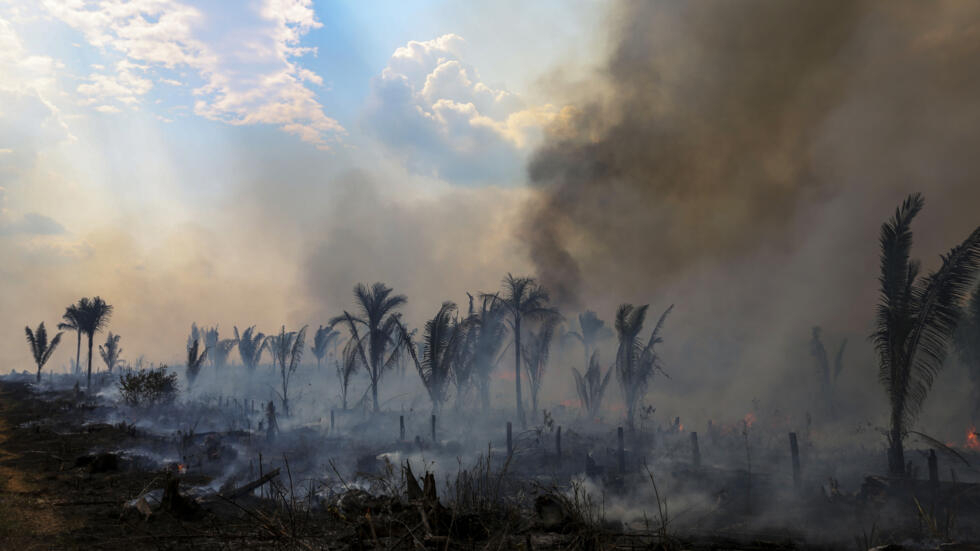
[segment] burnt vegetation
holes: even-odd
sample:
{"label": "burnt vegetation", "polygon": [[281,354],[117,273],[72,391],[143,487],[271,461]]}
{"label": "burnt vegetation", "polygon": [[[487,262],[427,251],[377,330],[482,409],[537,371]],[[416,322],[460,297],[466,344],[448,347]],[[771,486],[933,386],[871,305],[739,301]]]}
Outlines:
{"label": "burnt vegetation", "polygon": [[[950,542],[980,537],[979,448],[975,431],[963,442],[942,442],[919,430],[916,421],[943,366],[955,359],[977,381],[980,292],[974,287],[980,265],[980,228],[942,257],[940,267],[923,277],[911,256],[911,223],[924,205],[922,196],[910,195],[880,228],[880,296],[871,343],[888,406],[886,427],[862,435],[871,448],[828,436],[848,422],[839,413],[849,399],[842,376],[848,336],[835,337],[831,354],[821,327],[811,330],[806,382],[813,388],[814,409],[790,415],[754,401],[746,413],[709,421],[702,432],[658,413],[651,389],[670,391],[683,366],[666,364],[663,354],[670,346],[672,304],[652,319],[649,305],[621,304],[610,327],[592,310],[564,317],[536,278],[506,275],[499,291],[470,293],[466,310],[447,300],[416,330],[401,314],[409,299],[382,283],[355,286],[351,307],[317,328],[307,350],[307,326],[265,334],[253,326],[222,340],[216,327],[190,327],[184,365],[159,367],[125,359],[119,334],[109,331],[100,349],[104,370],[41,375],[62,335],[49,339],[44,324],[25,330],[36,366],[32,397],[14,375],[3,383],[5,409],[30,411],[12,436],[41,447],[63,503],[111,510],[123,523],[98,535],[80,527],[73,535],[119,549],[142,537],[159,545],[222,547],[234,541],[246,546],[323,549],[514,548],[598,549],[707,547],[758,548],[762,539],[788,546],[872,546],[888,541]],[[113,307],[97,296],[68,307],[60,327],[89,337],[107,328]],[[74,439],[94,426],[106,427],[96,438]],[[86,487],[100,488],[98,500],[78,494]],[[58,425],[61,436],[42,437]],[[102,485],[110,476],[125,482]]]}

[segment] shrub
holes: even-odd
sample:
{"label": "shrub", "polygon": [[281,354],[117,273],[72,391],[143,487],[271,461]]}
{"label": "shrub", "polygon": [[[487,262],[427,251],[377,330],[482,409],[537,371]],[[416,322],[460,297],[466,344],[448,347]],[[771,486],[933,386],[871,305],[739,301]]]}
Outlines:
{"label": "shrub", "polygon": [[119,389],[123,399],[128,404],[134,406],[147,406],[172,403],[176,397],[178,386],[176,373],[167,373],[168,366],[164,365],[157,369],[148,369],[124,374],[119,377]]}

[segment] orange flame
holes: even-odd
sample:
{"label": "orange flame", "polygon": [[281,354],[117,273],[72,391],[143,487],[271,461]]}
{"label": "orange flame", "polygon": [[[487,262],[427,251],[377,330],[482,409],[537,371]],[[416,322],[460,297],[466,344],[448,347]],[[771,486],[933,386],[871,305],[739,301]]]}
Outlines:
{"label": "orange flame", "polygon": [[747,428],[751,428],[754,423],[755,423],[757,419],[755,413],[749,412],[744,416],[743,420]]}
{"label": "orange flame", "polygon": [[974,450],[980,451],[980,437],[977,432],[975,426],[972,426],[968,431],[966,437],[966,448]]}
{"label": "orange flame", "polygon": [[187,468],[186,465],[182,464],[178,464],[177,467],[177,469],[178,473],[182,474],[186,472]]}

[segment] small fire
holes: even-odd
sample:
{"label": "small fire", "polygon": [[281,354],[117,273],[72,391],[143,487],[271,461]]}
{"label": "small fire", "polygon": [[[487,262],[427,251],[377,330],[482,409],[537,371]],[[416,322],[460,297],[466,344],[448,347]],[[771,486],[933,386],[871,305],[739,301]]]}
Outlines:
{"label": "small fire", "polygon": [[678,425],[678,428],[679,432],[683,432],[684,430],[684,426],[682,423]]}
{"label": "small fire", "polygon": [[187,468],[186,465],[182,464],[178,464],[177,467],[177,471],[180,475],[185,473]]}
{"label": "small fire", "polygon": [[755,423],[757,419],[755,413],[749,412],[744,416],[743,421],[747,428],[751,428],[754,423]]}
{"label": "small fire", "polygon": [[973,426],[967,431],[966,440],[966,448],[980,451],[980,435],[979,437],[975,426]]}

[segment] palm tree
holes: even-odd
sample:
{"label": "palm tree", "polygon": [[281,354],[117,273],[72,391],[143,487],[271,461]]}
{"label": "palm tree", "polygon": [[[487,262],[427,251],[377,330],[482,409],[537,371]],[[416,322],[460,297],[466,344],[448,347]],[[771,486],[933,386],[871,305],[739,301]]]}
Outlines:
{"label": "palm tree", "polygon": [[[346,324],[355,350],[368,371],[374,411],[379,412],[378,389],[380,380],[384,374],[397,360],[399,353],[406,342],[411,346],[410,339],[406,339],[407,334],[400,322],[400,315],[396,310],[408,301],[404,295],[391,295],[393,289],[379,282],[373,284],[370,290],[363,284],[357,284],[354,289],[354,295],[362,317],[356,317],[347,311],[331,320],[330,325],[342,322]],[[365,335],[361,335],[358,327],[365,329]]]}
{"label": "palm tree", "polygon": [[576,384],[576,389],[583,408],[592,420],[597,418],[601,409],[601,404],[604,393],[613,372],[611,367],[602,375],[597,350],[590,357],[589,366],[584,376],[574,367],[572,369]]}
{"label": "palm tree", "polygon": [[235,340],[238,344],[239,353],[243,363],[249,370],[254,370],[258,364],[266,344],[265,335],[260,332],[255,333],[255,326],[249,327],[240,335],[236,325],[234,328]]}
{"label": "palm tree", "polygon": [[187,348],[187,356],[186,375],[189,385],[192,385],[199,373],[202,365],[206,359],[209,349],[205,346],[202,351],[199,346],[201,342],[199,338],[195,338]]}
{"label": "palm tree", "polygon": [[656,370],[663,372],[659,356],[654,347],[661,342],[660,332],[667,317],[673,308],[673,304],[664,311],[645,345],[639,338],[644,323],[648,305],[636,307],[630,304],[623,304],[618,309],[615,322],[619,343],[616,360],[616,373],[626,402],[627,424],[631,431],[635,429],[634,419],[636,407],[645,395],[650,379]]}
{"label": "palm tree", "polygon": [[481,401],[484,411],[488,411],[490,407],[490,395],[489,391],[492,373],[506,351],[504,344],[507,334],[507,328],[504,308],[495,297],[484,296],[481,301],[480,309],[476,310],[473,305],[473,297],[470,296],[469,314],[466,321],[468,334],[472,336],[472,374],[480,393]]}
{"label": "palm tree", "polygon": [[564,335],[567,338],[572,338],[579,341],[583,345],[585,361],[584,365],[588,367],[596,346],[599,342],[612,336],[612,330],[605,326],[605,322],[599,318],[595,312],[588,310],[578,315],[579,327],[579,331],[570,331]]}
{"label": "palm tree", "polygon": [[980,408],[980,285],[974,289],[970,300],[962,313],[955,337],[955,342],[960,362],[967,368],[969,377],[973,385],[973,397],[971,401],[973,405],[972,415],[975,419]]}
{"label": "palm tree", "polygon": [[234,339],[222,339],[217,341],[214,347],[209,349],[209,356],[214,367],[219,369],[226,366],[231,352],[238,342]]}
{"label": "palm tree", "polygon": [[442,304],[436,315],[425,323],[421,361],[412,346],[408,346],[409,352],[415,363],[419,374],[427,390],[433,405],[433,413],[438,413],[446,400],[448,387],[452,374],[455,361],[460,347],[463,334],[462,327],[455,317],[457,307],[455,303],[448,301]]}
{"label": "palm tree", "polygon": [[76,305],[69,305],[62,316],[63,322],[58,324],[58,329],[63,331],[66,330],[71,330],[76,332],[76,347],[75,370],[76,373],[80,372],[80,354],[81,338],[82,332],[79,326],[80,313]]}
{"label": "palm tree", "polygon": [[280,334],[267,337],[267,345],[273,357],[274,367],[278,366],[281,376],[282,391],[279,396],[283,405],[284,416],[290,416],[288,390],[291,377],[298,367],[302,356],[307,326],[303,326],[298,332],[286,332],[282,325]]}
{"label": "palm tree", "polygon": [[837,380],[843,368],[843,357],[847,343],[847,339],[843,339],[835,357],[834,370],[831,369],[828,353],[822,339],[822,328],[818,326],[813,326],[810,347],[810,351],[817,364],[817,373],[820,384],[820,391],[824,406],[829,412],[834,413],[834,392]]}
{"label": "palm tree", "polygon": [[42,321],[34,332],[29,326],[25,326],[26,339],[31,349],[31,352],[37,367],[37,382],[40,383],[42,369],[59,343],[62,335],[62,332],[57,333],[49,343],[45,326]]}
{"label": "palm tree", "polygon": [[87,298],[80,299],[77,305],[79,316],[79,327],[82,332],[86,334],[88,342],[87,385],[88,392],[91,390],[92,363],[93,341],[95,333],[99,332],[107,326],[113,310],[113,307],[105,302],[101,297],[97,296],[91,299]]}
{"label": "palm tree", "polygon": [[551,343],[560,318],[556,315],[545,317],[537,331],[529,331],[524,352],[525,365],[528,375],[531,390],[532,404],[532,422],[536,420],[539,393],[549,357]]}
{"label": "palm tree", "polygon": [[203,337],[203,342],[206,350],[210,351],[209,362],[212,367],[217,367],[217,356],[215,352],[219,345],[220,340],[218,326],[215,326],[206,328],[200,332]]}
{"label": "palm tree", "polygon": [[345,412],[348,408],[348,394],[350,382],[359,365],[360,358],[357,347],[353,339],[349,339],[343,348],[340,360],[335,360],[337,373],[341,386],[341,392],[342,408]]}
{"label": "palm tree", "polygon": [[114,367],[119,364],[122,350],[119,344],[120,336],[109,332],[106,341],[104,345],[99,345],[99,351],[102,358],[107,367],[107,370],[111,373]]}
{"label": "palm tree", "polygon": [[522,332],[522,323],[527,319],[536,319],[555,314],[555,310],[546,306],[549,299],[548,293],[531,277],[515,277],[509,272],[503,281],[503,296],[496,294],[482,296],[489,297],[503,307],[508,317],[508,323],[512,332],[515,352],[515,381],[517,414],[523,428],[527,425],[523,406],[521,380],[522,348],[521,344]]}
{"label": "palm tree", "polygon": [[887,392],[891,408],[888,458],[889,474],[902,477],[905,473],[903,441],[944,361],[961,312],[960,305],[973,283],[980,265],[980,226],[957,247],[942,256],[942,266],[927,277],[918,279],[919,263],[909,258],[912,241],[911,222],[925,204],[921,194],[912,194],[898,207],[893,217],[882,225],[880,237],[881,256],[880,295],[876,319],[876,329],[871,337],[879,357],[879,378]]}
{"label": "palm tree", "polygon": [[310,348],[317,360],[317,368],[319,372],[321,366],[321,362],[330,347],[340,336],[339,331],[334,330],[332,326],[319,326],[314,336],[314,345]]}

